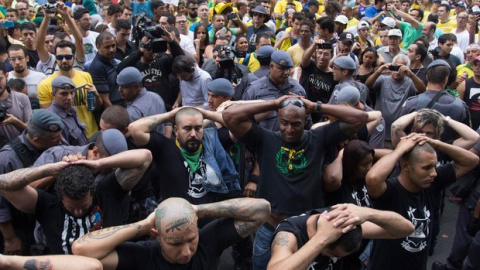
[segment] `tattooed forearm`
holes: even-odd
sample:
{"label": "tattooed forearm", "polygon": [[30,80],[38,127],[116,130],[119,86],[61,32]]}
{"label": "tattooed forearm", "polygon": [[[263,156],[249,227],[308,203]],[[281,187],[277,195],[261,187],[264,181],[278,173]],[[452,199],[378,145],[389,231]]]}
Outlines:
{"label": "tattooed forearm", "polygon": [[151,117],[145,120],[150,120],[152,121],[148,126],[149,131],[153,131],[158,125],[163,124],[155,117]]}
{"label": "tattooed forearm", "polygon": [[91,232],[78,239],[78,243],[82,243],[87,241],[91,239],[96,240],[103,239],[111,236],[119,232],[120,231],[132,228],[136,229],[136,235],[135,237],[139,236],[140,231],[142,227],[140,224],[134,223],[135,224],[130,224],[119,226],[111,227],[96,231]]}
{"label": "tattooed forearm", "polygon": [[53,270],[54,268],[49,259],[42,260],[30,259],[32,260],[27,260],[24,265],[23,268],[27,270]]}
{"label": "tattooed forearm", "polygon": [[285,247],[289,245],[289,241],[290,242],[288,233],[284,232],[278,232],[273,241],[272,245],[276,245],[278,246]]}
{"label": "tattooed forearm", "polygon": [[49,170],[45,169],[41,170],[37,167],[31,167],[33,168],[28,168],[16,170],[9,173],[0,175],[0,190],[7,191],[19,190],[30,183],[41,178],[48,176]]}

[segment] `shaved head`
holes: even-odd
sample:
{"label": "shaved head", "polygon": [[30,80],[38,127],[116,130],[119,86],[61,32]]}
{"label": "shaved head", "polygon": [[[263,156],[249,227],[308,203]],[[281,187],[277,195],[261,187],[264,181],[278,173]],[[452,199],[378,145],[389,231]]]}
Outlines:
{"label": "shaved head", "polygon": [[200,115],[202,118],[203,120],[203,116],[201,112],[195,108],[191,107],[185,107],[187,108],[183,108],[176,113],[175,118],[175,124],[179,125],[178,124],[181,122],[182,117],[187,115],[191,116]]}
{"label": "shaved head", "polygon": [[410,163],[414,163],[418,161],[418,159],[422,156],[420,155],[422,152],[433,153],[431,154],[436,154],[436,152],[434,148],[428,143],[426,143],[422,145],[416,144],[411,151],[407,153],[402,156],[402,159],[409,162]]}
{"label": "shaved head", "polygon": [[180,198],[169,198],[161,203],[157,208],[155,214],[155,224],[160,236],[167,235],[176,231],[193,230],[193,231],[197,230],[197,217],[195,212],[192,206],[189,202],[184,199]]}

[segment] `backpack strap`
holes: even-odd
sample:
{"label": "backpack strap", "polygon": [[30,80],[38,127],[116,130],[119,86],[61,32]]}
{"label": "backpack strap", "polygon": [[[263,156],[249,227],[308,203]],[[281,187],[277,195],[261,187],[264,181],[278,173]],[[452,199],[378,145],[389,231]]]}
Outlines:
{"label": "backpack strap", "polygon": [[22,143],[18,137],[16,137],[8,143],[12,148],[20,159],[22,163],[24,168],[27,168],[34,164],[36,155],[26,148],[26,146]]}

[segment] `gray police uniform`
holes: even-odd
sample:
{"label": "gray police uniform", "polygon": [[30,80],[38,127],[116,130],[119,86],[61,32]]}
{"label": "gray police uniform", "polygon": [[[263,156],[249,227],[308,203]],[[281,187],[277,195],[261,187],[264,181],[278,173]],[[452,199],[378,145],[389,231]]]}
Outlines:
{"label": "gray police uniform", "polygon": [[360,100],[365,103],[367,100],[368,95],[369,91],[368,87],[364,84],[360,82],[355,81],[352,77],[349,78],[344,80],[338,83],[334,88],[331,96],[330,101],[335,95],[334,93],[347,86],[352,86],[358,89],[360,93]]}
{"label": "gray police uniform", "polygon": [[[144,87],[132,102],[127,103],[126,109],[130,116],[130,119],[132,122],[144,117],[152,115],[161,114],[166,112],[165,104],[162,98],[158,94],[147,91]],[[164,125],[162,124],[157,127],[156,131],[164,135]]]}
{"label": "gray police uniform", "polygon": [[[302,96],[306,96],[306,93],[303,87],[295,80],[289,77],[285,84],[278,89],[276,85],[275,86],[268,76],[256,80],[246,89],[243,95],[242,100],[273,100],[285,95],[288,95],[290,92],[297,95]],[[260,122],[260,126],[261,126],[269,130],[275,131],[279,130],[279,122],[276,111],[272,111],[265,119]]]}
{"label": "gray police uniform", "polygon": [[41,166],[45,164],[51,163],[55,163],[61,161],[64,156],[73,155],[77,155],[75,154],[80,153],[86,157],[88,151],[94,143],[90,143],[90,144],[82,146],[71,146],[63,145],[52,147],[44,151],[38,158],[35,162],[33,166],[36,167]]}
{"label": "gray police uniform", "polygon": [[65,127],[62,131],[62,135],[67,142],[71,145],[85,145],[89,143],[86,134],[86,124],[79,120],[75,106],[68,110],[68,111],[58,105],[57,105],[54,100],[48,110],[53,112],[58,115],[61,119],[65,126]]}

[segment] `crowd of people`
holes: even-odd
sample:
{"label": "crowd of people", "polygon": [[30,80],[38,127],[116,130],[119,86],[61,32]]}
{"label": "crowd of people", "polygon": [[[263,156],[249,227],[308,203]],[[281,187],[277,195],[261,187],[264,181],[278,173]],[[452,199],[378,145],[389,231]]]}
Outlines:
{"label": "crowd of people", "polygon": [[480,154],[480,1],[402,0],[215,0],[164,1],[160,0],[72,0],[68,1],[32,0],[0,0],[0,269],[222,269],[219,258],[229,246],[235,269],[299,269],[342,270],[427,269],[427,258],[434,253],[446,198],[459,205],[455,237],[449,256],[432,264],[432,270],[480,270],[480,171],[478,167]]}

